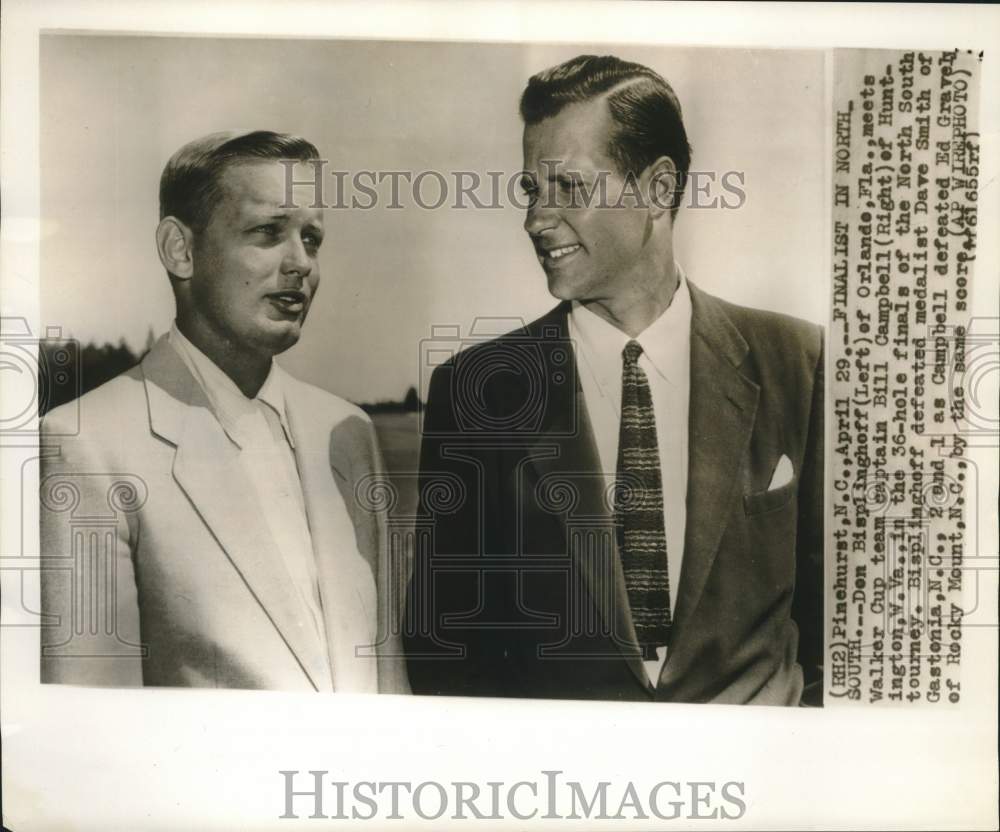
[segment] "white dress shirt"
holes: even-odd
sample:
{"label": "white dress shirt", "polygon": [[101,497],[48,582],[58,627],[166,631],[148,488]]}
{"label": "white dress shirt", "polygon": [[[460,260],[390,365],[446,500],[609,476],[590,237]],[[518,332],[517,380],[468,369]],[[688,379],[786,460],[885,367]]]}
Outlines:
{"label": "white dress shirt", "polygon": [[[669,307],[645,330],[634,338],[644,348],[637,365],[645,372],[649,384],[656,426],[663,491],[671,612],[675,610],[683,560],[688,470],[688,435],[689,423],[691,299],[684,275],[678,266],[679,284]],[[574,300],[569,318],[569,336],[575,347],[579,377],[603,472],[609,487],[615,476],[619,442],[623,361],[622,352],[631,337]],[[649,679],[655,685],[666,657],[666,648],[659,648],[657,660],[644,662]]]}
{"label": "white dress shirt", "polygon": [[258,507],[247,507],[248,512],[259,509],[283,559],[284,565],[297,591],[303,622],[313,627],[326,654],[328,649],[312,541],[299,474],[294,454],[294,441],[287,422],[283,382],[284,371],[274,362],[257,396],[251,399],[243,394],[229,376],[182,334],[174,323],[167,338],[204,390],[216,417],[228,437],[240,449],[240,460],[258,498]]}

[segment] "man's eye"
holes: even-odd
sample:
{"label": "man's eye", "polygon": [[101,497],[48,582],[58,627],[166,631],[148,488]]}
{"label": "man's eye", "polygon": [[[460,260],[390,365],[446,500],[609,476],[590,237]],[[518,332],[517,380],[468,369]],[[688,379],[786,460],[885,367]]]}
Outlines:
{"label": "man's eye", "polygon": [[253,232],[265,234],[271,236],[277,234],[277,226],[273,224],[263,224],[252,229]]}
{"label": "man's eye", "polygon": [[302,238],[304,244],[308,248],[314,251],[318,251],[322,243],[322,237],[314,234],[305,234]]}
{"label": "man's eye", "polygon": [[528,196],[533,196],[537,194],[538,190],[537,186],[530,180],[526,179],[522,179],[520,183],[520,187],[524,194]]}

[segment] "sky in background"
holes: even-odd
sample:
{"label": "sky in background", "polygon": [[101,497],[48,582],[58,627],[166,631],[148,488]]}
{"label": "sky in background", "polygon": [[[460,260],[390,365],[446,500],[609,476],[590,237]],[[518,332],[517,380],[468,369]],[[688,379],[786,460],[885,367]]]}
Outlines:
{"label": "sky in background", "polygon": [[[42,322],[84,341],[126,342],[136,350],[171,325],[173,298],[154,249],[159,175],[175,149],[198,135],[229,128],[263,128],[298,134],[311,140],[336,171],[476,171],[486,182],[488,170],[515,176],[521,167],[521,128],[517,101],[529,75],[582,52],[609,53],[649,65],[666,77],[680,98],[693,151],[692,170],[744,172],[747,200],[739,210],[681,210],[675,230],[677,257],[689,277],[702,288],[740,304],[769,308],[825,324],[827,305],[823,54],[809,51],[454,43],[48,35],[41,42]],[[404,190],[402,210],[382,204],[371,210],[328,209],[321,261],[322,281],[301,341],[280,360],[300,377],[357,402],[403,397],[407,387],[425,382],[428,351],[457,329],[464,336],[477,318],[491,318],[479,330],[504,330],[540,315],[555,304],[522,226],[523,212],[501,196],[502,209],[421,209]],[[436,184],[427,180],[424,202],[436,199]]]}

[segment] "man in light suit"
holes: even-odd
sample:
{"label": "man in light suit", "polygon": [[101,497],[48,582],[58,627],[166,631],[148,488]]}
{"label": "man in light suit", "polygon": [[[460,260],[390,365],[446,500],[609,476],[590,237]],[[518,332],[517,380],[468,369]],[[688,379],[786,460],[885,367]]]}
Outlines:
{"label": "man in light suit", "polygon": [[532,77],[523,95],[525,189],[531,198],[524,225],[559,306],[521,330],[461,352],[433,372],[425,419],[421,463],[424,495],[449,488],[454,500],[422,502],[423,525],[432,531],[408,588],[405,638],[414,693],[799,705],[806,683],[818,693],[822,654],[822,336],[819,327],[778,314],[738,307],[704,293],[686,278],[673,257],[673,225],[691,158],[677,97],[663,78],[649,68],[610,57],[581,56]]}
{"label": "man in light suit", "polygon": [[385,593],[384,518],[364,501],[364,483],[381,469],[373,428],[363,412],[340,398],[293,378],[272,360],[297,342],[320,280],[318,257],[324,219],[312,197],[285,184],[312,180],[315,146],[300,138],[268,131],[214,133],[183,146],[167,163],[161,179],[157,249],[175,292],[176,321],[138,366],[45,417],[41,428],[46,450],[42,466],[42,681],[110,686],[184,686],[356,692],[408,692],[405,670],[389,634],[396,629]]}

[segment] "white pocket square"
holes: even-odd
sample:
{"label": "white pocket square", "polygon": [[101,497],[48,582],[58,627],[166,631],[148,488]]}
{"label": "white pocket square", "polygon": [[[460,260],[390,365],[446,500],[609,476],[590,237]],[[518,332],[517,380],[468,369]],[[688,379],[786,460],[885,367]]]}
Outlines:
{"label": "white pocket square", "polygon": [[782,455],[779,460],[776,466],[767,490],[771,491],[781,487],[789,483],[793,480],[794,473],[791,461],[786,455]]}

